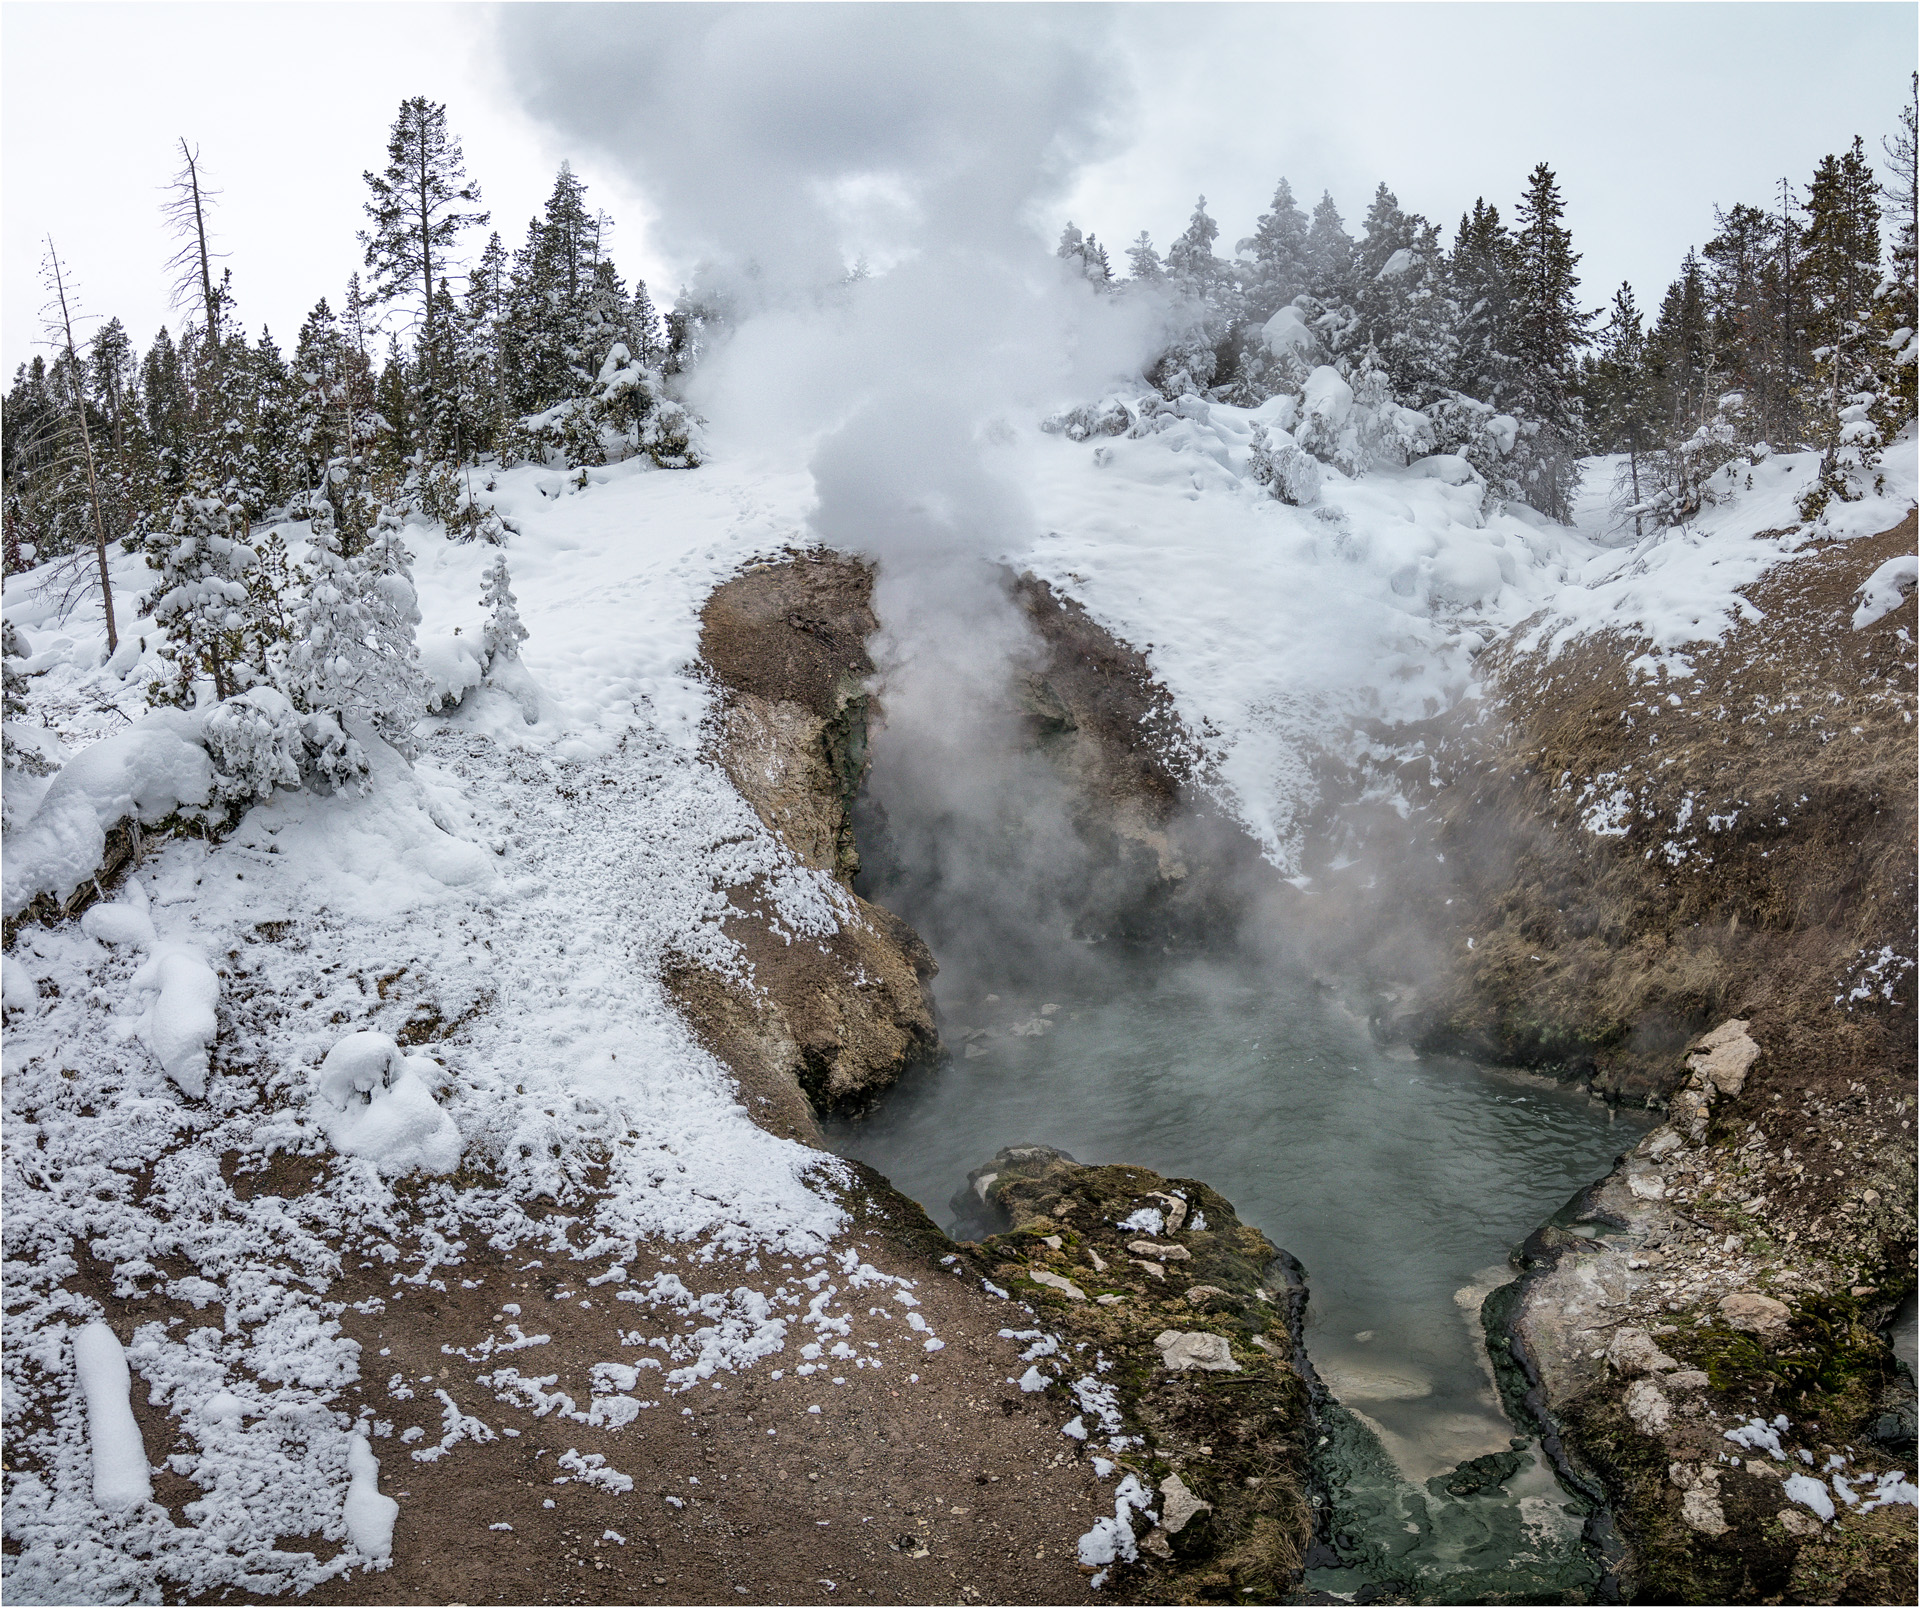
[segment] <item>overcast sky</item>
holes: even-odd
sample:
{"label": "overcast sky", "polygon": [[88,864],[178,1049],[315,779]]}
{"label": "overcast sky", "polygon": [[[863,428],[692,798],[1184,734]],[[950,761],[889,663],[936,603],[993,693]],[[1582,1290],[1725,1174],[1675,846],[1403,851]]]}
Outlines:
{"label": "overcast sky", "polygon": [[[1249,231],[1283,172],[1306,206],[1328,188],[1355,232],[1377,181],[1449,228],[1478,194],[1508,210],[1536,160],[1558,171],[1591,305],[1624,278],[1652,305],[1684,252],[1712,233],[1713,205],[1766,199],[1859,133],[1876,159],[1905,96],[1918,41],[1912,4],[813,7],[13,4],[0,8],[4,69],[4,274],[0,353],[9,373],[38,340],[44,236],[51,232],[94,314],[119,313],[143,349],[167,310],[159,202],[184,134],[223,193],[215,219],[244,321],[287,345],[319,295],[336,301],[357,261],[363,169],[380,166],[395,106],[412,93],[443,101],[510,248],[567,156],[616,223],[614,257],[667,302],[701,252],[810,250],[824,229],[883,258],[891,243],[927,248],[956,217],[982,228],[1001,215],[1051,236],[1068,216],[1118,248],[1144,227],[1163,249],[1204,191],[1226,248]],[[795,207],[796,190],[833,205]]]}

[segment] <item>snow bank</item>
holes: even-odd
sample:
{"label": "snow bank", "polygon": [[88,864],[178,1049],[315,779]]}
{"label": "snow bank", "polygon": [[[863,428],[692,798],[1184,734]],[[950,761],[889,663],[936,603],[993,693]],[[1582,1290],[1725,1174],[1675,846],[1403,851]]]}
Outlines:
{"label": "snow bank", "polygon": [[1901,555],[1887,561],[1878,567],[1860,589],[1860,602],[1852,617],[1852,628],[1857,631],[1867,628],[1899,606],[1920,582],[1920,559],[1913,555]]}
{"label": "snow bank", "polygon": [[131,1375],[124,1350],[111,1329],[98,1319],[82,1328],[74,1338],[74,1360],[78,1386],[85,1400],[92,1468],[92,1493],[95,1504],[109,1511],[122,1511],[152,1500],[151,1477],[141,1434],[130,1405]]}
{"label": "snow bank", "polygon": [[96,873],[104,856],[107,832],[129,817],[150,825],[183,808],[207,804],[213,792],[213,769],[200,740],[200,719],[190,712],[167,710],[147,716],[128,729],[86,747],[57,774],[31,817],[7,839],[0,905],[8,917],[16,914],[43,892],[63,900]]}
{"label": "snow bank", "polygon": [[388,1174],[422,1169],[436,1173],[450,1172],[458,1165],[462,1146],[458,1127],[434,1100],[430,1086],[440,1080],[440,1067],[429,1057],[406,1057],[388,1035],[372,1031],[350,1034],[329,1052],[313,1080],[313,1100],[322,1127],[338,1153],[366,1158]]}
{"label": "snow bank", "polygon": [[437,634],[419,640],[420,666],[428,682],[426,706],[430,712],[443,712],[459,706],[467,694],[483,682],[485,670],[477,640],[454,634]]}
{"label": "snow bank", "polygon": [[364,1434],[356,1434],[347,1443],[349,1487],[344,1503],[343,1517],[351,1543],[364,1556],[379,1562],[390,1560],[392,1552],[392,1536],[398,1512],[398,1502],[378,1491],[379,1464]]}
{"label": "snow bank", "polygon": [[204,1097],[211,1050],[218,1033],[217,1008],[221,994],[219,978],[204,958],[188,948],[173,946],[156,953],[133,975],[132,989],[154,996],[138,1023],[137,1032],[166,1072],[189,1096]]}

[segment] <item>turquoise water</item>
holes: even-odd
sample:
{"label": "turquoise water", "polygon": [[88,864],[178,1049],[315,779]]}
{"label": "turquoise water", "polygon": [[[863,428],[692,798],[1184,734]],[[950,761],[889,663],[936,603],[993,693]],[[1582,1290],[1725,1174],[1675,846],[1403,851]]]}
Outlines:
{"label": "turquoise water", "polygon": [[916,1070],[866,1118],[836,1124],[829,1136],[836,1150],[875,1166],[946,1226],[972,1237],[981,1228],[963,1219],[965,1174],[1007,1144],[1043,1141],[1088,1162],[1127,1162],[1206,1181],[1308,1269],[1308,1350],[1323,1379],[1359,1421],[1343,1438],[1373,1443],[1343,1452],[1354,1482],[1354,1524],[1419,1540],[1427,1570],[1487,1566],[1489,1553],[1576,1548],[1578,1524],[1544,1466],[1534,1461],[1502,1491],[1463,1505],[1443,1524],[1427,1481],[1469,1458],[1508,1450],[1515,1432],[1494,1394],[1478,1317],[1485,1293],[1513,1276],[1507,1252],[1636,1141],[1646,1124],[1573,1090],[1468,1064],[1382,1049],[1330,988],[1245,965],[1139,954],[1090,969],[1081,956],[1079,991],[984,994],[954,983],[938,998],[949,1057]]}

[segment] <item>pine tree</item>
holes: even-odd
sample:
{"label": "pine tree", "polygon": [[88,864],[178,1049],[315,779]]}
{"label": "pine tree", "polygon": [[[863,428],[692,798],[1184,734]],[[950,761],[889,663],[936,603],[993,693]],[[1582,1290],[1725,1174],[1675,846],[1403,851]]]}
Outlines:
{"label": "pine tree", "polygon": [[70,289],[66,273],[49,236],[44,267],[44,281],[52,298],[47,309],[47,331],[71,380],[71,416],[76,427],[84,466],[97,563],[97,572],[109,653],[118,647],[118,632],[107,555],[107,537],[92,436],[87,416],[84,371],[74,339]]}
{"label": "pine tree", "polygon": [[1815,365],[1806,396],[1808,417],[1821,458],[1819,485],[1803,505],[1803,515],[1812,518],[1829,497],[1859,497],[1848,471],[1870,469],[1878,460],[1885,412],[1884,338],[1876,338],[1873,317],[1881,277],[1878,187],[1857,136],[1846,153],[1823,158],[1808,189],[1804,266],[1808,327]]}
{"label": "pine tree", "polygon": [[1529,504],[1554,519],[1569,520],[1578,479],[1581,423],[1575,385],[1577,355],[1589,340],[1588,327],[1593,316],[1580,308],[1577,298],[1579,257],[1561,220],[1565,211],[1553,172],[1543,161],[1536,165],[1517,211],[1514,238],[1513,356],[1516,398],[1526,431],[1520,478]]}
{"label": "pine tree", "polygon": [[1900,130],[1882,144],[1895,181],[1883,190],[1892,234],[1889,271],[1877,293],[1879,322],[1890,368],[1888,398],[1898,419],[1888,418],[1888,426],[1914,415],[1916,407],[1916,362],[1920,357],[1920,310],[1916,304],[1916,275],[1920,270],[1920,241],[1916,237],[1916,213],[1920,211],[1920,171],[1916,165],[1916,143],[1920,136],[1920,71],[1910,79],[1910,97],[1900,114]]}
{"label": "pine tree", "polygon": [[489,612],[482,634],[482,645],[486,668],[489,672],[499,660],[518,658],[520,646],[529,636],[517,612],[516,599],[511,587],[506,554],[500,553],[486,573],[480,600],[481,607]]}
{"label": "pine tree", "polygon": [[388,141],[388,164],[384,174],[364,173],[371,197],[364,209],[375,227],[360,234],[365,266],[375,273],[370,299],[376,307],[418,296],[424,340],[433,337],[437,312],[433,293],[462,230],[487,223],[489,214],[476,208],[481,198],[479,184],[467,180],[460,141],[448,133],[445,106],[417,95],[402,102]]}
{"label": "pine tree", "polygon": [[1658,416],[1641,314],[1630,284],[1623,281],[1613,297],[1608,322],[1602,331],[1588,389],[1592,399],[1590,421],[1598,443],[1609,450],[1626,452],[1624,487],[1638,540],[1643,535],[1644,497],[1641,485],[1641,458],[1654,439]]}
{"label": "pine tree", "polygon": [[1148,232],[1142,231],[1127,251],[1130,277],[1135,284],[1156,285],[1166,282],[1166,274],[1161,259],[1153,246]]}
{"label": "pine tree", "polygon": [[178,497],[166,526],[149,532],[145,542],[147,561],[160,575],[152,591],[141,601],[141,610],[167,629],[168,641],[160,651],[167,667],[149,693],[153,701],[189,706],[197,702],[197,683],[209,680],[216,700],[225,700],[265,678],[267,648],[249,592],[248,579],[258,555],[248,541],[248,513],[237,499],[215,491]]}
{"label": "pine tree", "polygon": [[424,707],[424,682],[419,670],[415,630],[420,616],[399,516],[381,507],[366,540],[357,551],[348,550],[323,504],[315,513],[310,540],[311,577],[293,623],[293,638],[285,674],[285,690],[301,713],[367,720],[387,742],[410,759],[414,752],[414,732]]}
{"label": "pine tree", "polygon": [[213,275],[212,263],[219,255],[210,245],[210,223],[212,204],[220,192],[210,189],[204,181],[197,147],[190,148],[183,136],[178,142],[183,164],[168,187],[168,199],[161,210],[175,236],[182,242],[166,268],[175,275],[171,303],[177,308],[199,303],[203,328],[209,340],[219,342],[223,300]]}
{"label": "pine tree", "polygon": [[1452,384],[1457,391],[1498,408],[1506,408],[1513,388],[1513,314],[1514,244],[1496,209],[1478,198],[1470,214],[1463,213],[1447,268],[1452,297],[1458,309],[1455,330],[1457,345]]}
{"label": "pine tree", "polygon": [[1330,193],[1325,192],[1314,209],[1306,241],[1306,291],[1323,303],[1332,304],[1348,301],[1353,245]]}
{"label": "pine tree", "polygon": [[1298,208],[1288,182],[1283,176],[1277,183],[1269,211],[1259,217],[1253,236],[1239,242],[1236,249],[1252,255],[1254,267],[1248,294],[1248,317],[1262,323],[1306,288],[1309,261],[1307,216]]}

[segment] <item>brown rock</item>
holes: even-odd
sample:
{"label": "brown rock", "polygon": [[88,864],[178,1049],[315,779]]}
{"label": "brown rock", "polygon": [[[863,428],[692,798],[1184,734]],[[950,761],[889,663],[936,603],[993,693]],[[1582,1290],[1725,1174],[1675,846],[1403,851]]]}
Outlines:
{"label": "brown rock", "polygon": [[1772,1298],[1752,1293],[1736,1293],[1722,1298],[1718,1304],[1719,1311],[1730,1327],[1764,1338],[1773,1338],[1784,1334],[1791,1316],[1789,1307]]}

